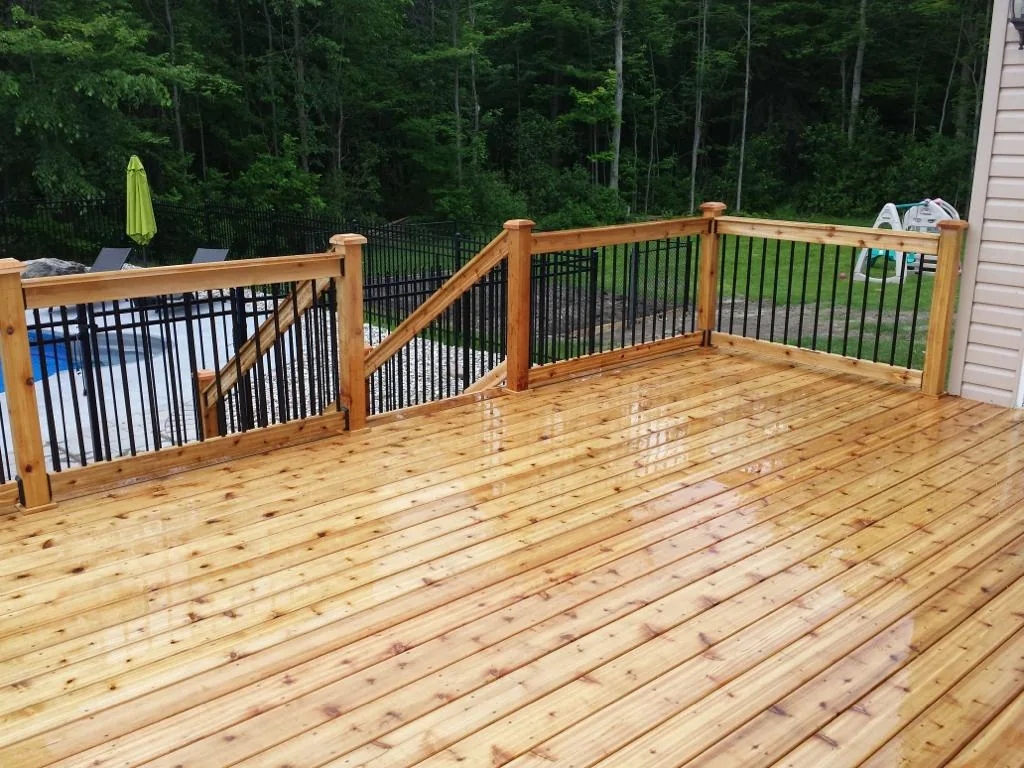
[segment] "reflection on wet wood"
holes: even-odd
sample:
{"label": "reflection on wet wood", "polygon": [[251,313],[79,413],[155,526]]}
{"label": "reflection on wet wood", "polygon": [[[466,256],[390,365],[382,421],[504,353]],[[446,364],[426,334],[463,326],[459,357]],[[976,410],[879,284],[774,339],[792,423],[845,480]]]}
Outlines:
{"label": "reflection on wet wood", "polygon": [[491,399],[72,501],[53,511],[0,519],[0,763],[6,766],[481,766],[876,765],[1016,765],[1006,754],[1020,754],[1024,637],[1024,428],[1017,413],[953,398],[937,400],[881,383],[704,349]]}

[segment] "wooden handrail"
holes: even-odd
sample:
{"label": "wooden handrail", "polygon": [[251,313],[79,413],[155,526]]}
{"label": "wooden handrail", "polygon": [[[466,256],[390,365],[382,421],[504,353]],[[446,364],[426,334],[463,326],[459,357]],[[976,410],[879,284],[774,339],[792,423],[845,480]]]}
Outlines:
{"label": "wooden handrail", "polygon": [[450,278],[432,295],[391,332],[365,359],[365,373],[367,377],[377,370],[480,279],[501,262],[508,254],[507,232],[503,232],[497,236]]}
{"label": "wooden handrail", "polygon": [[237,383],[239,377],[249,372],[256,364],[260,356],[270,350],[276,341],[290,329],[296,320],[303,315],[331,285],[330,277],[300,282],[294,290],[260,326],[258,330],[241,346],[216,375],[206,380],[200,393],[201,401],[204,410],[211,408]]}
{"label": "wooden handrail", "polygon": [[463,394],[474,394],[499,385],[506,378],[507,372],[507,360],[500,363],[491,370],[479,378],[463,391]]}
{"label": "wooden handrail", "polygon": [[42,308],[194,292],[261,284],[310,280],[335,276],[340,271],[338,254],[330,253],[315,254],[231,261],[222,263],[170,266],[112,272],[82,274],[29,279],[22,282],[27,309]]}
{"label": "wooden handrail", "polygon": [[635,224],[619,225],[534,233],[532,237],[531,253],[535,255],[561,251],[656,240],[706,233],[708,229],[707,220],[701,217],[688,217]]}
{"label": "wooden handrail", "polygon": [[937,254],[939,239],[937,234],[912,231],[892,231],[866,227],[753,219],[740,217],[722,216],[717,219],[717,233],[790,241],[863,248],[867,247],[926,254]]}

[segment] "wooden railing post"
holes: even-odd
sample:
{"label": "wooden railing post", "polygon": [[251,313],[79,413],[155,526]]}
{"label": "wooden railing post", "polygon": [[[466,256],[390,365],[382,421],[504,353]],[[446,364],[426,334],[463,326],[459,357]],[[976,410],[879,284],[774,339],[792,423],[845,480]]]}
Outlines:
{"label": "wooden railing post", "polygon": [[960,270],[960,263],[963,239],[968,222],[960,220],[938,221],[940,233],[936,256],[937,260],[925,350],[925,358],[922,377],[922,392],[927,395],[936,396],[943,394],[946,387],[950,340],[952,332],[953,313]]}
{"label": "wooden railing post", "polygon": [[[200,412],[204,439],[209,439],[220,435],[220,431],[218,415],[218,409],[216,397],[210,398],[206,392],[212,388],[217,377],[217,372],[210,370],[198,370],[196,374],[196,380],[199,397],[198,407]],[[216,390],[211,393],[216,396]],[[213,399],[212,404],[208,401]]]}
{"label": "wooden railing post", "polygon": [[504,224],[509,240],[507,306],[507,367],[506,388],[511,391],[525,391],[529,385],[531,318],[530,306],[531,300],[531,287],[532,233],[535,222],[525,219],[509,220]]}
{"label": "wooden railing post", "polygon": [[705,202],[700,207],[704,218],[708,220],[708,229],[701,237],[697,299],[697,330],[703,334],[702,346],[711,346],[711,338],[715,325],[715,320],[719,266],[719,244],[715,219],[722,215],[727,206],[722,202]]}
{"label": "wooden railing post", "polygon": [[20,486],[21,506],[27,511],[36,511],[52,506],[52,497],[46,468],[29,341],[25,315],[26,310],[21,281],[22,262],[14,259],[0,259],[0,365],[4,379],[14,451]]}
{"label": "wooden railing post", "polygon": [[337,291],[339,378],[341,401],[348,411],[348,426],[350,430],[358,430],[366,427],[367,411],[366,378],[363,317],[362,248],[368,242],[364,236],[356,234],[334,235],[330,240],[331,252],[341,256]]}

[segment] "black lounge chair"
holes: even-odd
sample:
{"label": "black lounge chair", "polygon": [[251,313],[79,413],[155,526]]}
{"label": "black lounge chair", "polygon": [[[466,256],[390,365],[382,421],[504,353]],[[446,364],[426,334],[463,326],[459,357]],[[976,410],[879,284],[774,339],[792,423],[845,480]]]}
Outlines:
{"label": "black lounge chair", "polygon": [[132,248],[114,248],[104,247],[100,251],[89,271],[94,272],[120,271],[128,260],[132,252]]}
{"label": "black lounge chair", "polygon": [[191,263],[196,264],[215,263],[225,261],[229,253],[229,249],[197,248]]}

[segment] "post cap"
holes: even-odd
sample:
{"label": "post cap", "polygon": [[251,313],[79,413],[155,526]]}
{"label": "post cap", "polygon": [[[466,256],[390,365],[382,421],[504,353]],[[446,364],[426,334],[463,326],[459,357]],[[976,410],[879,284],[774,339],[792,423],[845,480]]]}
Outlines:
{"label": "post cap", "polygon": [[532,229],[536,225],[534,221],[527,219],[515,219],[504,222],[503,229],[511,231]]}
{"label": "post cap", "polygon": [[958,219],[956,220],[941,220],[937,222],[937,225],[940,230],[946,229],[953,230],[966,230],[968,227],[968,221]]}
{"label": "post cap", "polygon": [[26,265],[22,262],[16,259],[10,258],[0,259],[0,274],[10,274],[14,273],[19,274],[22,272]]}
{"label": "post cap", "polygon": [[719,202],[705,202],[699,206],[702,213],[705,218],[710,218],[720,216],[726,209],[726,204]]}
{"label": "post cap", "polygon": [[346,234],[337,234],[332,236],[329,241],[332,246],[355,245],[364,245],[368,242],[366,237],[359,234],[350,233]]}

